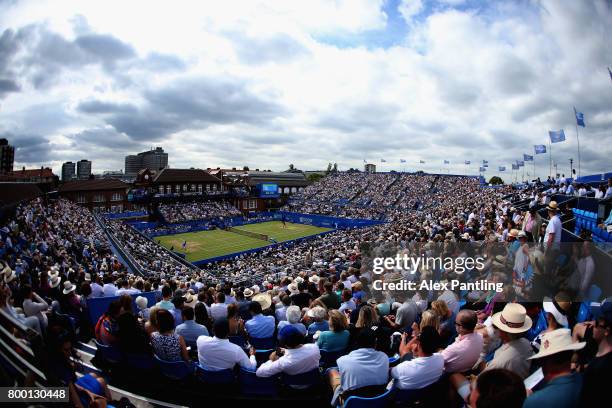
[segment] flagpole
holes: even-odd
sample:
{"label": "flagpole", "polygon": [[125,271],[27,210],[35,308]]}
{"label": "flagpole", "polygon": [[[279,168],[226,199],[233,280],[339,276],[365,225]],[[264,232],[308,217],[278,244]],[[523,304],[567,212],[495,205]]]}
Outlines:
{"label": "flagpole", "polygon": [[[580,161],[580,153],[579,134],[578,129],[577,118],[575,118],[576,120],[576,130],[577,140],[578,158],[578,177],[576,178],[580,177],[581,172],[580,171],[581,166]],[[575,107],[574,110],[576,113]],[[572,174],[571,176],[573,176]],[[576,117],[576,114],[575,115]]]}
{"label": "flagpole", "polygon": [[[552,152],[551,143],[549,139],[549,141],[549,176],[552,176]],[[550,138],[550,136],[548,137]]]}

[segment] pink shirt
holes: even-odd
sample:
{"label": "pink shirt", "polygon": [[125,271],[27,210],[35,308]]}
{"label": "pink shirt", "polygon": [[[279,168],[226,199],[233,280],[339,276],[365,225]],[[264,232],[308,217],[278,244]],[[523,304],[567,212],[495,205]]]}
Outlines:
{"label": "pink shirt", "polygon": [[483,349],[484,341],[482,336],[478,333],[470,333],[468,334],[458,336],[454,342],[441,352],[441,354],[445,362],[445,372],[450,373],[464,372],[471,369],[478,359]]}

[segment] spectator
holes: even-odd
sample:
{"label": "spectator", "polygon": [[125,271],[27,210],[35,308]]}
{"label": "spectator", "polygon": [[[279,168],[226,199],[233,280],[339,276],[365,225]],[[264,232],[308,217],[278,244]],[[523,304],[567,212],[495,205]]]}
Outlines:
{"label": "spectator", "polygon": [[206,327],[207,331],[210,333],[212,329],[212,323],[210,320],[208,313],[206,309],[206,304],[199,302],[195,304],[194,310],[195,322]]}
{"label": "spectator", "polygon": [[343,313],[346,309],[350,312],[356,310],[357,306],[353,300],[352,290],[348,289],[344,289],[342,292],[342,296],[341,297],[342,301],[341,305],[338,310]]}
{"label": "spectator", "polygon": [[244,327],[244,322],[241,318],[239,314],[239,309],[237,303],[230,303],[227,308],[228,312],[228,316],[227,318],[229,323],[230,329],[230,336],[244,336],[246,333]]}
{"label": "spectator", "polygon": [[597,351],[595,357],[589,363],[584,373],[583,386],[581,394],[581,406],[586,407],[590,407],[598,405],[601,401],[601,391],[606,389],[609,384],[609,380],[612,376],[612,298],[608,298],[601,304],[599,308],[595,308],[594,313],[596,317],[594,324],[592,326],[592,337],[597,345]]}
{"label": "spectator", "polygon": [[225,295],[222,291],[216,294],[215,303],[211,305],[210,310],[210,314],[213,321],[222,318],[227,318],[227,305],[225,302]]}
{"label": "spectator", "polygon": [[329,325],[327,319],[326,321],[327,313],[326,309],[321,306],[316,306],[310,309],[309,309],[306,315],[309,319],[312,319],[312,321],[308,326],[308,335],[312,336],[318,331],[323,332],[329,330]]}
{"label": "spectator", "polygon": [[228,369],[233,369],[236,365],[251,370],[256,368],[255,352],[254,348],[251,348],[249,356],[246,355],[242,348],[228,341],[229,328],[229,324],[226,318],[220,318],[214,321],[214,337],[204,336],[198,337],[197,342],[198,358],[200,365],[211,371],[218,371]]}
{"label": "spectator", "polygon": [[279,322],[277,326],[277,332],[279,333],[282,328],[288,325],[295,327],[299,330],[302,335],[307,336],[307,330],[304,324],[300,322],[301,318],[301,312],[298,306],[293,305],[288,307],[286,313],[286,319]]}
{"label": "spectator", "polygon": [[523,404],[523,408],[556,407],[554,408],[577,407],[580,402],[580,394],[582,387],[582,377],[580,373],[571,373],[571,363],[573,352],[582,349],[587,343],[574,343],[569,329],[562,328],[547,333],[543,336],[540,351],[529,359],[539,359],[544,376],[545,386],[528,397]]}
{"label": "spectator", "polygon": [[278,355],[276,351],[271,354],[268,361],[264,363],[257,369],[256,374],[259,377],[270,377],[281,373],[285,373],[291,375],[295,375],[308,372],[318,368],[320,356],[319,347],[315,344],[303,344],[305,339],[298,329],[290,325],[283,327],[279,334],[282,351],[282,355]]}
{"label": "spectator", "polygon": [[444,358],[439,354],[433,354],[438,350],[441,339],[437,331],[432,327],[428,326],[408,343],[408,333],[402,334],[402,342],[400,346],[400,356],[404,357],[411,352],[413,356],[412,360],[404,361],[391,369],[391,375],[395,380],[395,387],[402,390],[421,389],[437,381],[442,375],[444,371]]}
{"label": "spectator", "polygon": [[441,354],[444,360],[446,373],[464,372],[470,370],[478,360],[483,348],[484,341],[482,336],[478,333],[474,332],[477,322],[476,312],[469,310],[461,310],[456,317],[455,325],[457,329],[458,335],[453,343],[443,350]]}
{"label": "spectator", "polygon": [[329,352],[333,352],[344,351],[348,346],[350,334],[347,329],[348,326],[346,318],[344,314],[337,310],[331,310],[329,313],[329,330],[321,332],[317,340],[318,347]]}
{"label": "spectator", "polygon": [[149,315],[150,311],[148,307],[148,300],[147,298],[142,296],[138,296],[135,301],[136,304],[138,309],[137,314],[138,314],[138,318],[145,322],[149,319]]}
{"label": "spectator", "polygon": [[476,379],[474,388],[469,395],[469,406],[475,408],[489,407],[502,408],[521,408],[526,397],[526,391],[522,379],[517,375],[509,370],[501,369],[493,369],[482,373]]}
{"label": "spectator", "polygon": [[327,309],[337,309],[341,306],[339,296],[333,291],[333,283],[327,280],[323,285],[325,293],[321,296],[319,298],[325,305]]}
{"label": "spectator", "polygon": [[23,309],[26,317],[35,316],[39,321],[41,330],[45,331],[48,324],[48,320],[46,312],[49,308],[49,304],[36,293],[31,289],[33,288],[29,285],[22,286],[21,294],[23,301]]}
{"label": "spectator", "polygon": [[245,323],[245,330],[251,338],[264,339],[273,338],[275,327],[275,320],[273,316],[266,316],[262,314],[262,305],[258,302],[254,301],[250,304],[249,308],[252,318]]}
{"label": "spectator", "polygon": [[492,360],[487,364],[485,370],[496,368],[502,368],[507,369],[515,373],[524,379],[529,375],[530,362],[529,358],[534,354],[529,341],[522,336],[531,328],[532,323],[531,318],[527,316],[525,308],[521,305],[516,303],[508,303],[501,312],[496,313],[492,316],[493,325],[499,329],[500,337],[502,341],[502,346],[495,353]]}
{"label": "spectator", "polygon": [[142,326],[139,323],[137,318],[131,313],[122,313],[117,319],[117,345],[122,351],[126,353],[151,355],[152,350],[149,337]]}
{"label": "spectator", "polygon": [[156,316],[158,327],[158,331],[151,334],[151,343],[154,353],[161,359],[167,361],[181,361],[190,362],[184,338],[174,332],[174,319],[171,313],[167,310],[162,308],[157,310]]}
{"label": "spectator", "polygon": [[377,334],[372,329],[364,329],[359,334],[356,340],[357,349],[345,356],[338,358],[337,363],[338,368],[329,370],[328,375],[330,384],[334,393],[332,400],[332,406],[342,405],[350,396],[371,397],[379,395],[383,392],[388,381],[389,363],[388,357],[384,353],[375,350]]}
{"label": "spectator", "polygon": [[115,300],[110,303],[107,310],[99,319],[95,327],[95,336],[98,342],[105,345],[114,345],[117,341],[117,331],[118,333],[117,320],[121,310],[121,306],[118,300]]}
{"label": "spectator", "polygon": [[158,307],[169,311],[173,310],[175,307],[171,300],[172,298],[172,290],[169,286],[165,285],[162,288],[161,292],[162,296],[162,300],[156,304]]}
{"label": "spectator", "polygon": [[209,333],[206,327],[194,321],[194,309],[190,307],[186,307],[181,310],[183,323],[177,325],[175,330],[176,334],[183,337],[187,346],[194,348],[196,347],[196,342],[199,336],[209,336]]}

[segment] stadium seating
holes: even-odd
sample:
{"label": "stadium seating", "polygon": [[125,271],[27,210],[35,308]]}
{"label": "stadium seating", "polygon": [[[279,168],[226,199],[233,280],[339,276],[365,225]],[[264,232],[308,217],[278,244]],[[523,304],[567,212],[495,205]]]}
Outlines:
{"label": "stadium seating", "polygon": [[242,394],[246,396],[260,396],[275,397],[278,393],[278,386],[277,379],[273,377],[257,377],[255,371],[242,368],[239,369],[238,380],[240,389]]}
{"label": "stadium seating", "polygon": [[155,368],[155,362],[152,356],[147,354],[140,354],[126,353],[125,358],[127,365],[131,368],[143,370],[149,370]]}
{"label": "stadium seating", "polygon": [[163,360],[156,356],[154,358],[156,363],[161,371],[162,375],[169,379],[174,380],[183,380],[189,377],[194,373],[194,366],[183,361],[172,362]]}
{"label": "stadium seating", "polygon": [[343,408],[383,408],[388,406],[392,396],[392,390],[388,390],[379,396],[369,398],[365,397],[353,396],[349,397],[344,403]]}
{"label": "stadium seating", "polygon": [[98,351],[103,359],[108,363],[117,365],[123,362],[123,355],[121,351],[117,348],[109,345],[105,345],[98,342],[98,341],[94,340]]}
{"label": "stadium seating", "polygon": [[291,375],[284,373],[281,376],[281,383],[287,387],[296,388],[308,388],[320,385],[321,381],[320,373],[318,368],[312,370],[307,372],[294,375]]}
{"label": "stadium seating", "polygon": [[206,368],[199,364],[197,364],[195,370],[196,377],[201,381],[208,385],[213,385],[217,386],[222,385],[229,385],[235,382],[235,375],[233,370],[229,369],[215,371],[211,370],[207,370]]}
{"label": "stadium seating", "polygon": [[346,351],[344,350],[332,352],[322,349],[320,351],[320,367],[325,369],[336,366],[336,360],[340,357],[346,354]]}

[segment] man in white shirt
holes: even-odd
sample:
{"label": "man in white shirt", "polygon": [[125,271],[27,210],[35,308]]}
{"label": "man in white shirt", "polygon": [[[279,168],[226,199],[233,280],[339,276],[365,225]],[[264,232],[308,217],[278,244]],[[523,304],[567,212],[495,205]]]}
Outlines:
{"label": "man in white shirt", "polygon": [[547,226],[544,239],[544,243],[547,249],[558,249],[560,245],[561,240],[561,236],[562,226],[560,218],[557,214],[558,206],[556,201],[551,201],[547,207],[548,212],[549,216],[549,222]]}
{"label": "man in white shirt", "polygon": [[270,359],[259,367],[256,372],[257,377],[270,377],[281,373],[285,373],[289,375],[295,375],[311,371],[319,368],[320,352],[318,347],[315,343],[303,344],[304,337],[297,328],[291,325],[287,325],[280,330],[279,335],[280,342],[283,347],[284,354],[279,357],[275,351],[270,355]]}
{"label": "man in white shirt", "polygon": [[444,372],[444,358],[439,354],[435,352],[439,346],[441,340],[437,331],[432,326],[425,326],[419,335],[408,342],[408,336],[405,332],[402,337],[402,342],[400,346],[400,355],[403,357],[411,351],[414,357],[408,361],[403,362],[391,369],[391,376],[395,381],[395,387],[399,389],[406,390],[420,389],[432,384],[440,378]]}
{"label": "man in white shirt", "polygon": [[103,292],[103,296],[105,297],[109,297],[116,296],[116,293],[118,289],[114,284],[112,278],[112,277],[107,275],[104,279]]}
{"label": "man in white shirt", "polygon": [[225,304],[225,295],[223,292],[219,292],[216,297],[216,303],[212,304],[210,308],[210,314],[212,319],[215,320],[223,318],[227,318],[228,313],[227,310],[227,304]]}
{"label": "man in white shirt", "polygon": [[253,370],[256,368],[255,350],[251,348],[249,358],[242,348],[237,345],[232,343],[227,339],[229,332],[229,321],[225,318],[220,318],[214,321],[214,330],[215,336],[211,337],[204,335],[198,337],[196,341],[199,363],[208,370],[213,371],[218,371],[226,369],[233,369],[236,364],[246,369]]}

